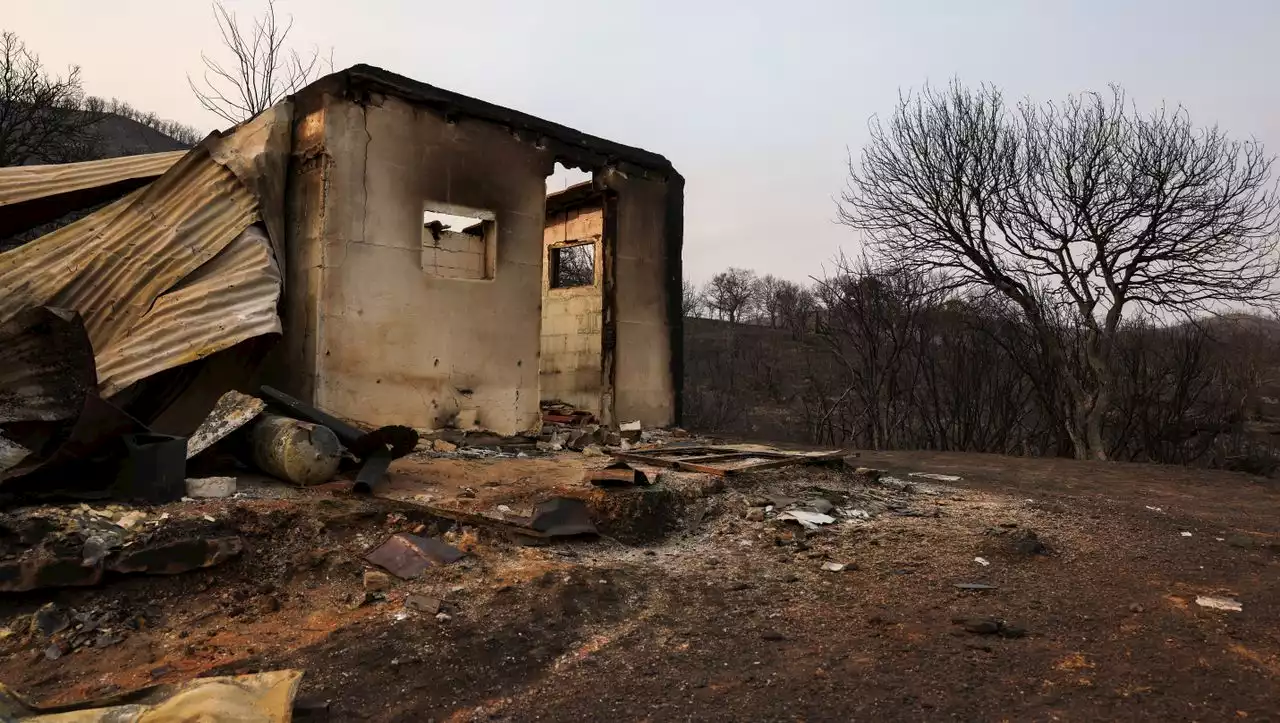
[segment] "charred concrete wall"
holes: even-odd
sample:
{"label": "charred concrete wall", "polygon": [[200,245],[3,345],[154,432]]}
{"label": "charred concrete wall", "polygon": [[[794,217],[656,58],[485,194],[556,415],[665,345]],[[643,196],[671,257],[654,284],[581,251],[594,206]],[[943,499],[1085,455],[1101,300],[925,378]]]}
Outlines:
{"label": "charred concrete wall", "polygon": [[[614,354],[614,411],[616,421],[640,420],[647,426],[667,426],[677,420],[678,350],[673,348],[673,323],[678,323],[679,313],[672,314],[673,304],[679,305],[679,257],[671,264],[669,229],[672,223],[672,194],[682,192],[663,182],[613,173],[602,174],[605,183],[616,195],[616,251],[612,260],[615,289],[616,338]],[[682,204],[682,196],[674,199]]]}
{"label": "charred concrete wall", "polygon": [[[455,122],[392,97],[375,96],[361,103],[326,95],[322,105],[325,166],[324,183],[301,183],[300,196],[322,195],[318,202],[295,201],[295,208],[305,215],[322,208],[319,228],[298,231],[294,237],[304,248],[298,256],[318,259],[318,272],[298,298],[295,317],[310,318],[312,343],[302,343],[296,353],[314,353],[309,399],[336,414],[372,425],[398,423],[434,429],[452,423],[460,411],[474,410],[478,425],[509,435],[539,425],[538,370],[541,261],[545,180],[553,161],[547,154],[494,124],[460,119]],[[423,261],[423,209],[426,202],[484,210],[494,216],[493,278],[480,280],[448,278],[426,273]]]}
{"label": "charred concrete wall", "polygon": [[[509,435],[540,425],[539,399],[558,398],[597,411],[607,420],[639,419],[648,426],[671,424],[679,414],[679,280],[683,181],[660,156],[623,147],[361,65],[318,82],[299,95],[287,199],[288,274],[282,311],[285,333],[265,380],[339,415],[368,425],[399,424],[438,429],[473,411],[478,425]],[[596,169],[596,188],[609,191],[603,216],[564,218],[564,236],[596,237],[595,284],[551,294],[544,266],[555,233],[546,227],[545,179],[557,159]],[[422,213],[429,204],[432,211],[485,219],[483,274],[468,264],[439,263],[439,253],[456,250],[444,242],[427,244]],[[653,164],[657,171],[619,172],[598,148]]]}
{"label": "charred concrete wall", "polygon": [[[603,277],[604,253],[602,243],[604,224],[603,207],[597,205],[548,214],[544,238],[542,294],[540,381],[542,399],[563,401],[600,416],[602,411]],[[553,288],[552,254],[571,243],[588,241],[593,247],[594,274],[591,285]]]}

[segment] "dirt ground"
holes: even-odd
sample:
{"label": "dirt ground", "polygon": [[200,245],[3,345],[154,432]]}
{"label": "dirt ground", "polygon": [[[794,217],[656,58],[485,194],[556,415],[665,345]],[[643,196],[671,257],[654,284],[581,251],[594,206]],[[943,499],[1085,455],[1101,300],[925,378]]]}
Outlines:
{"label": "dirt ground", "polygon": [[[36,702],[68,702],[196,676],[291,668],[305,670],[301,698],[310,719],[374,721],[566,720],[1116,720],[1203,721],[1280,719],[1280,516],[1280,490],[1270,481],[1179,468],[929,453],[864,453],[859,463],[886,469],[912,485],[887,486],[845,469],[794,467],[732,478],[722,488],[699,476],[672,476],[650,491],[584,492],[580,469],[604,462],[566,453],[552,458],[485,460],[411,458],[397,462],[383,500],[353,497],[339,485],[273,499],[241,499],[169,505],[173,515],[207,515],[246,541],[241,557],[216,567],[171,577],[115,576],[96,587],[9,595],[0,614],[0,681]],[[465,528],[423,512],[422,503],[487,514],[502,503],[518,515],[556,491],[582,494],[605,519],[602,538],[526,547],[482,526]],[[393,585],[382,600],[364,602],[362,555],[391,533],[421,526],[470,552],[463,561]],[[46,659],[46,642],[28,632],[31,612],[49,601],[77,610],[134,610],[137,619],[122,643]],[[807,537],[785,523],[745,518],[758,496],[777,493],[829,499],[841,508],[867,509],[872,519],[832,524]],[[955,620],[978,615],[1001,620],[1016,636],[970,632]],[[444,617],[405,606],[410,593],[440,598]],[[1195,598],[1213,595],[1241,601],[1240,613],[1202,608]],[[912,478],[911,471],[960,476],[955,482]],[[994,589],[960,590],[965,583],[985,583]]]}

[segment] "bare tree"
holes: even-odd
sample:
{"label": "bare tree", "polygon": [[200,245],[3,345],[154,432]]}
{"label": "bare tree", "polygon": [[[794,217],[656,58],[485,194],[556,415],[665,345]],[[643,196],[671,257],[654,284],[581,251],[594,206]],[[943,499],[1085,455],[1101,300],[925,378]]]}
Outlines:
{"label": "bare tree", "polygon": [[79,68],[72,65],[65,76],[51,75],[45,71],[38,56],[27,48],[15,33],[0,33],[0,167],[36,163],[59,163],[91,159],[96,156],[97,137],[95,127],[102,115],[85,106]]}
{"label": "bare tree", "polygon": [[91,96],[86,99],[85,107],[100,113],[118,115],[132,120],[153,129],[189,146],[194,146],[205,137],[196,127],[161,118],[155,112],[144,112],[117,98],[105,99]]}
{"label": "bare tree", "polygon": [[695,283],[687,279],[682,281],[682,315],[686,317],[698,317],[702,315],[705,310],[706,304],[704,296]]}
{"label": "bare tree", "polygon": [[[898,268],[945,275],[951,288],[980,287],[995,290],[1014,302],[1038,336],[1039,351],[1067,388],[1070,410],[1065,422],[1076,457],[1108,458],[1102,427],[1113,402],[1115,341],[1127,312],[1192,314],[1240,303],[1272,305],[1277,301],[1277,226],[1280,215],[1271,175],[1273,160],[1257,142],[1232,141],[1217,128],[1197,129],[1181,106],[1144,116],[1132,109],[1118,87],[1109,96],[1086,94],[1059,104],[1006,106],[1000,92],[990,87],[970,89],[953,82],[946,90],[928,89],[903,96],[888,123],[875,121],[859,162],[849,161],[850,181],[839,208],[841,222],[865,232],[875,252]],[[1065,345],[1056,322],[1064,318],[1081,332],[1076,346]]]}
{"label": "bare tree", "polygon": [[755,273],[747,269],[730,268],[713,276],[707,285],[705,291],[706,302],[710,309],[716,312],[724,319],[734,323],[741,322],[757,301],[757,289]]}
{"label": "bare tree", "polygon": [[254,19],[251,28],[241,26],[236,16],[220,2],[213,3],[214,14],[229,61],[225,62],[201,53],[205,69],[200,86],[188,75],[189,85],[199,101],[206,109],[234,124],[254,116],[305,86],[315,77],[320,65],[319,50],[314,48],[306,55],[285,46],[294,22],[291,15],[284,22],[278,21],[274,0],[268,0],[264,16]]}

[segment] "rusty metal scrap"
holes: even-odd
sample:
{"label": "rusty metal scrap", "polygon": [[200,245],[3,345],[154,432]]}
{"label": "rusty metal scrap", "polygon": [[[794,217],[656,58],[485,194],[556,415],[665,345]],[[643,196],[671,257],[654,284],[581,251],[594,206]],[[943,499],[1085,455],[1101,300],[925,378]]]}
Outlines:
{"label": "rusty metal scrap", "polygon": [[391,537],[365,557],[368,562],[383,568],[403,579],[415,579],[432,566],[450,564],[462,558],[464,553],[448,544],[438,540],[405,533],[399,533]]}
{"label": "rusty metal scrap", "polygon": [[[51,305],[79,312],[94,350],[101,392],[108,397],[158,372],[200,359],[252,337],[281,331],[276,308],[281,293],[279,239],[246,231],[259,222],[283,235],[282,203],[277,204],[275,188],[283,187],[293,107],[287,103],[276,106],[224,136],[212,136],[182,157],[149,185],[74,223],[0,255],[0,323],[8,322],[25,309]],[[279,174],[280,178],[258,178],[255,173]]]}

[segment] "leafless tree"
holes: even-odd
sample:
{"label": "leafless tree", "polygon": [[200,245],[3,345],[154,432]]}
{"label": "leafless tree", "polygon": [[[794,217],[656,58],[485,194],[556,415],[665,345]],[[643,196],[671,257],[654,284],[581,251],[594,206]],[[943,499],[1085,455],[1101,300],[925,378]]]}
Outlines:
{"label": "leafless tree", "polygon": [[61,163],[96,158],[97,135],[94,128],[102,115],[85,106],[78,66],[70,67],[65,76],[51,75],[45,71],[38,56],[27,48],[15,33],[0,33],[0,167],[36,163]]}
{"label": "leafless tree", "polygon": [[316,76],[321,64],[318,48],[313,48],[307,55],[286,46],[293,23],[292,15],[282,22],[277,17],[274,0],[268,0],[264,16],[253,20],[252,27],[243,27],[235,15],[220,2],[213,3],[214,14],[229,61],[221,61],[202,52],[201,57],[205,67],[200,85],[188,76],[189,85],[199,101],[204,107],[232,124],[236,124],[261,112],[308,84]]}
{"label": "leafless tree", "polygon": [[[1108,458],[1102,428],[1113,403],[1115,341],[1127,312],[1195,314],[1239,303],[1276,304],[1278,204],[1271,175],[1273,160],[1256,141],[1233,141],[1217,128],[1196,128],[1182,107],[1141,115],[1129,105],[1122,91],[1073,97],[1061,104],[1007,106],[998,90],[988,87],[971,89],[954,82],[944,90],[929,88],[903,96],[888,122],[872,121],[871,138],[859,161],[849,160],[850,181],[839,207],[841,222],[864,231],[875,253],[895,267],[946,276],[950,288],[979,287],[995,290],[1015,304],[1037,335],[1039,352],[1067,389],[1070,411],[1064,422],[1077,457]],[[1055,320],[1066,318],[1080,331],[1076,346],[1064,344]]]}
{"label": "leafless tree", "polygon": [[686,317],[699,317],[704,313],[706,305],[704,296],[695,283],[687,279],[682,281],[682,315]]}
{"label": "leafless tree", "polygon": [[715,275],[708,283],[704,292],[707,305],[724,319],[733,323],[742,322],[757,300],[756,274],[748,269],[730,268]]}

